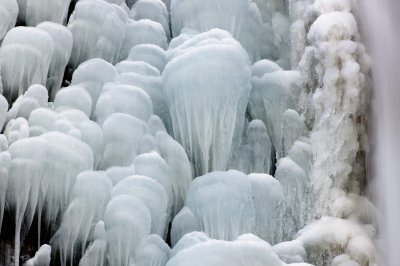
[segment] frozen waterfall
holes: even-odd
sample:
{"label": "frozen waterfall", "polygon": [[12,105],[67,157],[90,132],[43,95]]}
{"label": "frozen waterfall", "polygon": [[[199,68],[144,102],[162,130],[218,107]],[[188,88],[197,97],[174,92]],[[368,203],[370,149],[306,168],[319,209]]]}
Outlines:
{"label": "frozen waterfall", "polygon": [[[271,266],[342,265],[363,266],[396,265],[396,232],[399,214],[392,205],[398,187],[393,180],[397,121],[393,114],[397,94],[394,90],[396,77],[394,61],[398,56],[394,48],[399,41],[390,24],[398,21],[384,20],[385,8],[377,7],[374,0],[365,0],[362,4],[349,0],[0,0],[0,265],[53,266],[168,266],[191,265]],[[376,178],[369,178],[369,158],[375,158]],[[374,187],[379,187],[385,201],[375,201],[375,196],[369,197]],[[386,243],[391,247],[381,251],[379,243]],[[368,106],[373,106],[378,112],[371,116]],[[386,40],[382,50],[381,39]]]}

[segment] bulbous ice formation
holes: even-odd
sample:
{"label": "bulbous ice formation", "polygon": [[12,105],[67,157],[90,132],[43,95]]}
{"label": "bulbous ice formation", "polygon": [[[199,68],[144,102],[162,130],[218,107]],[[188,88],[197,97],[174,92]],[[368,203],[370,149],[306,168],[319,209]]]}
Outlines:
{"label": "bulbous ice formation", "polygon": [[149,19],[142,19],[137,21],[133,20],[128,20],[126,27],[126,37],[123,43],[123,45],[119,53],[119,57],[120,61],[126,59],[129,54],[130,49],[135,46],[141,44],[151,44],[159,46],[165,50],[168,46],[167,40],[164,28],[160,23],[153,21]]}
{"label": "bulbous ice formation", "polygon": [[[0,60],[3,89],[3,93],[9,102],[15,99],[26,91],[30,85],[37,84],[45,84],[51,60],[53,55],[54,43],[50,35],[46,32],[38,28],[28,27],[17,27],[10,30],[4,38],[0,52],[1,62]],[[14,59],[19,57],[19,61]]]}
{"label": "bulbous ice formation", "polygon": [[19,8],[18,10],[18,5],[16,0],[1,0],[0,3],[0,17],[2,17],[2,19],[0,22],[0,41],[1,41],[9,29],[10,30],[13,26],[14,28],[17,19]]}
{"label": "bulbous ice formation", "polygon": [[100,0],[86,0],[84,1],[78,1],[73,14],[69,21],[68,26],[72,33],[74,41],[70,60],[70,64],[74,69],[81,63],[89,59],[98,57],[112,63],[116,63],[118,59],[120,50],[125,39],[126,25],[128,18],[126,12],[119,6]]}
{"label": "bulbous ice formation", "polygon": [[162,0],[139,0],[133,5],[129,14],[130,18],[135,19],[133,20],[149,19],[159,23],[163,26],[167,38],[170,39],[170,30],[168,18],[168,12],[166,7]]}
{"label": "bulbous ice formation", "polygon": [[[256,265],[280,266],[285,265],[267,242],[265,242],[255,236],[250,234],[246,235],[242,235],[233,241],[225,241],[210,239],[205,236],[199,241],[195,239],[199,232],[194,232],[193,234],[187,235],[181,240],[186,242],[185,248],[179,251],[168,261],[167,266],[194,265],[194,266],[201,265],[219,266],[222,263],[235,266]],[[193,237],[193,241],[189,239]],[[309,264],[301,264],[305,266]],[[296,264],[289,264],[294,266]]]}
{"label": "bulbous ice formation", "polygon": [[198,175],[215,170],[225,170],[232,148],[240,142],[244,120],[244,115],[250,91],[250,70],[248,56],[239,43],[234,40],[228,32],[215,29],[208,32],[200,34],[184,42],[174,49],[168,51],[168,62],[163,73],[164,92],[168,100],[175,138],[180,142],[185,149],[194,167],[194,173]]}
{"label": "bulbous ice formation", "polygon": [[282,188],[278,181],[265,174],[253,174],[248,176],[238,171],[231,170],[227,172],[213,172],[197,178],[191,183],[186,200],[185,206],[175,218],[172,225],[171,238],[173,245],[185,234],[194,231],[203,231],[212,238],[232,241],[242,234],[249,233],[253,233],[266,240],[272,243],[280,242],[282,238],[282,229],[281,224],[284,211],[284,204],[285,200]]}
{"label": "bulbous ice formation", "polygon": [[91,114],[90,118],[93,118],[97,101],[99,97],[105,83],[114,81],[115,77],[117,76],[117,72],[113,65],[99,58],[95,58],[86,61],[79,65],[77,69],[74,72],[72,78],[71,85],[81,85],[90,95],[92,104],[91,109]]}
{"label": "bulbous ice formation", "polygon": [[266,56],[266,47],[264,44],[266,33],[262,19],[256,4],[248,0],[235,0],[231,1],[217,0],[207,0],[199,2],[196,0],[171,0],[171,17],[172,33],[173,37],[177,37],[185,27],[203,32],[216,28],[229,31],[236,40],[238,40],[248,53],[251,60],[256,61]]}
{"label": "bulbous ice formation", "polygon": [[52,101],[60,88],[63,80],[64,74],[65,69],[69,60],[71,53],[73,42],[71,31],[66,27],[56,23],[50,22],[42,22],[36,27],[45,31],[52,37],[54,44],[54,50],[53,54],[49,68],[47,80],[46,85],[49,91],[49,100]]}
{"label": "bulbous ice formation", "polygon": [[57,1],[49,0],[37,0],[33,1],[27,0],[17,0],[18,2],[20,12],[18,18],[20,23],[24,23],[29,26],[35,26],[42,22],[47,21],[56,22],[54,23],[62,24],[66,23],[67,16],[69,7],[71,0],[61,0]]}

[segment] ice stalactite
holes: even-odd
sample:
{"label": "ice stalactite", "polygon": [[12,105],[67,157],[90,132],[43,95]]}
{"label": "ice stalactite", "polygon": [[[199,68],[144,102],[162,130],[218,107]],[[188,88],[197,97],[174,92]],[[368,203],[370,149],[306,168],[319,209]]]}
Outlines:
{"label": "ice stalactite", "polygon": [[[244,122],[244,115],[250,91],[250,69],[248,56],[238,42],[234,40],[228,32],[216,29],[205,33],[197,35],[167,52],[168,62],[163,73],[164,92],[168,100],[175,138],[182,144],[191,160],[195,175],[200,175],[215,170],[225,170],[232,150],[236,146],[240,144],[240,139]],[[218,71],[221,67],[224,71]]]}

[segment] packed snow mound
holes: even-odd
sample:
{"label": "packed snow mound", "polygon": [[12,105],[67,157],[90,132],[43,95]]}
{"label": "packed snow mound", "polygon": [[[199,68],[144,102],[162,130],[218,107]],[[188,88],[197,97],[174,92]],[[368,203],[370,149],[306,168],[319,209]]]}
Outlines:
{"label": "packed snow mound", "polygon": [[0,55],[1,59],[0,64],[3,87],[3,94],[9,102],[15,99],[26,91],[30,85],[37,84],[45,84],[54,49],[54,42],[50,35],[45,31],[41,29],[32,27],[17,27],[10,30],[6,35],[1,46]]}
{"label": "packed snow mound", "polygon": [[1,0],[0,3],[0,16],[2,19],[0,22],[0,41],[2,40],[5,35],[10,29],[14,27],[17,20],[18,12],[19,11],[17,1],[15,0]]}
{"label": "packed snow mound", "polygon": [[195,36],[173,49],[167,51],[168,62],[163,73],[163,79],[164,93],[167,98],[175,137],[185,149],[193,165],[195,175],[200,175],[215,170],[225,170],[233,147],[240,144],[240,136],[242,132],[244,120],[244,115],[251,87],[250,82],[250,66],[247,54],[238,42],[234,40],[228,32],[216,29]]}
{"label": "packed snow mound", "polygon": [[[218,266],[222,263],[226,263],[230,265],[238,266],[253,265],[263,265],[280,266],[287,265],[281,261],[270,245],[266,242],[253,235],[249,234],[242,235],[233,241],[214,240],[199,232],[194,232],[183,237],[177,245],[181,245],[185,247],[181,249],[168,261],[167,266],[192,265],[203,265]],[[292,265],[302,265],[306,266],[307,264],[289,264]],[[180,244],[181,241],[186,243],[184,244]]]}
{"label": "packed snow mound", "polygon": [[242,234],[249,233],[257,234],[261,238],[271,243],[276,243],[282,240],[282,222],[285,205],[285,200],[282,188],[278,181],[265,174],[252,174],[248,176],[238,171],[231,170],[227,172],[213,172],[197,178],[190,185],[184,209],[176,216],[172,224],[171,239],[174,245],[184,234],[194,231],[203,231],[212,238],[232,241]]}
{"label": "packed snow mound", "polygon": [[251,60],[256,61],[267,55],[266,50],[265,41],[266,31],[257,5],[251,1],[247,0],[236,0],[230,1],[216,0],[210,0],[202,1],[200,5],[197,0],[171,0],[171,17],[172,33],[173,37],[177,37],[181,32],[183,28],[189,28],[203,32],[216,28],[229,31],[236,40],[238,40],[248,53]]}

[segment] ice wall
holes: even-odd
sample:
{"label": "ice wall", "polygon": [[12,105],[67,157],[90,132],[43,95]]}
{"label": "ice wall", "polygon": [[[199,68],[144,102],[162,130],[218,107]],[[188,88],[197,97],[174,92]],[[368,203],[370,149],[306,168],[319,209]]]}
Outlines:
{"label": "ice wall", "polygon": [[[0,239],[0,264],[53,265],[95,265],[99,266],[228,264],[234,265],[379,265],[374,241],[379,238],[375,206],[365,197],[365,155],[368,151],[366,132],[367,82],[370,62],[361,41],[351,2],[346,0],[261,1],[257,0],[171,1],[149,0],[12,1],[0,0],[0,15],[4,14],[4,26],[0,21],[0,39],[5,36],[0,49],[1,89],[5,97],[0,96],[0,220],[3,224]],[[13,27],[15,23],[34,27]]]}

